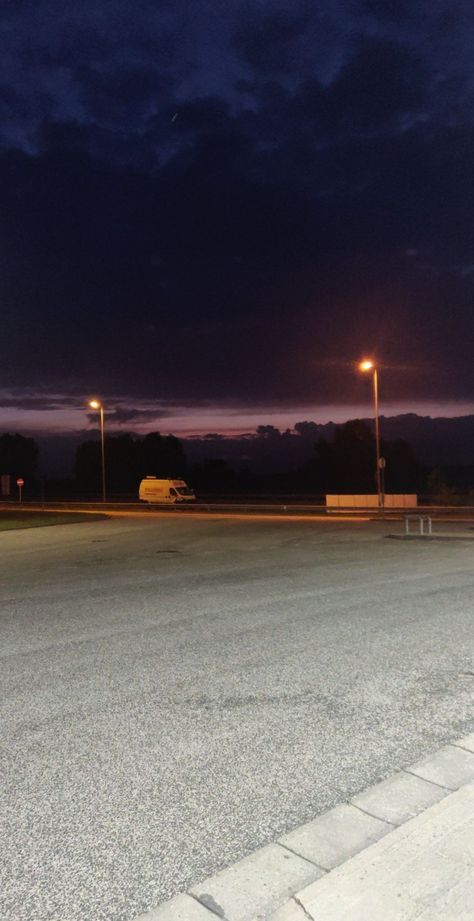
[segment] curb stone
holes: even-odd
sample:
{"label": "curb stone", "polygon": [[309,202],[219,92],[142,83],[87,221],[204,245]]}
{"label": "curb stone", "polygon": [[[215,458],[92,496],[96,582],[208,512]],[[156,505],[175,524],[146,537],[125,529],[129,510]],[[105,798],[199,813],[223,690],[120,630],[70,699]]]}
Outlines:
{"label": "curb stone", "polygon": [[459,541],[470,542],[474,541],[474,535],[468,534],[450,534],[446,533],[418,534],[391,534],[393,533],[384,536],[389,539],[405,541],[423,541],[427,542],[450,541]]}
{"label": "curb stone", "polygon": [[275,842],[257,850],[240,861],[165,903],[137,917],[133,921],[221,921],[306,921],[308,916],[303,904],[298,900],[298,893],[328,876],[330,872],[387,835],[395,833],[401,826],[430,809],[474,779],[474,733],[444,747],[430,757],[421,760],[351,798],[349,803],[339,805],[282,837]]}
{"label": "curb stone", "polygon": [[[474,887],[473,867],[474,859],[474,783],[469,783],[450,793],[443,799],[357,855],[317,882],[298,892],[289,903],[284,921],[301,921],[295,907],[303,907],[307,921],[367,921],[372,918],[387,921],[473,921]],[[267,916],[266,921],[281,921],[277,913]]]}

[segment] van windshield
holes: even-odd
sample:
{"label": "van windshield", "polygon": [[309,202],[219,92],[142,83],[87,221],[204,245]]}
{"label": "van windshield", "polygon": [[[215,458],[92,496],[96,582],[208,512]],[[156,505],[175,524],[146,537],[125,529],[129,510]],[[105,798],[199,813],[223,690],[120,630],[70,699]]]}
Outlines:
{"label": "van windshield", "polygon": [[193,490],[187,487],[179,487],[178,489],[177,487],[177,491],[180,495],[187,496],[192,496],[194,495]]}

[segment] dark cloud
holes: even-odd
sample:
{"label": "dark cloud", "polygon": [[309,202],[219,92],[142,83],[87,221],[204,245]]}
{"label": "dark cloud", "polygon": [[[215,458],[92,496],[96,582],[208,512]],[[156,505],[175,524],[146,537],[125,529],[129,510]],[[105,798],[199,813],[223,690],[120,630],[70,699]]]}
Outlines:
{"label": "dark cloud", "polygon": [[103,126],[125,125],[128,131],[132,131],[135,126],[140,126],[146,118],[154,114],[156,110],[163,107],[163,100],[167,100],[173,87],[173,80],[144,66],[138,67],[123,66],[105,73],[90,67],[80,67],[74,74],[74,79],[79,85],[79,97],[89,117]]}
{"label": "dark cloud", "polygon": [[292,73],[298,65],[299,42],[305,39],[314,22],[308,3],[303,9],[296,4],[294,8],[273,10],[248,6],[242,24],[236,28],[233,40],[233,45],[249,66],[260,75],[287,75]]}
{"label": "dark cloud", "polygon": [[413,5],[410,0],[363,0],[360,2],[357,0],[354,4],[355,9],[364,10],[371,15],[377,20],[386,20],[393,24],[397,24],[401,17],[406,18],[411,16]]}
{"label": "dark cloud", "polygon": [[[173,103],[175,92],[192,67],[178,40],[184,6],[179,0],[174,4],[144,0],[132,4],[127,0],[103,0],[99,3],[86,0],[80,6],[68,0],[44,0],[28,8],[21,4],[11,4],[4,25],[4,49],[3,72],[9,76],[9,85],[16,93],[16,105],[10,109],[10,118],[15,122],[15,135],[18,145],[30,151],[36,149],[36,133],[46,114],[51,121],[77,122],[90,129],[113,131],[120,145],[120,136],[143,128],[147,118]],[[11,143],[11,131],[4,140]]]}
{"label": "dark cloud", "polygon": [[[377,351],[387,364],[386,395],[402,397],[468,395],[474,383],[470,348],[473,332],[473,183],[472,66],[463,55],[470,22],[469,4],[459,4],[463,35],[454,21],[444,35],[440,31],[440,4],[398,9],[366,3],[271,3],[262,13],[240,4],[208,19],[216,4],[172,4],[87,2],[81,5],[46,0],[40,8],[8,10],[23,71],[6,62],[7,79],[0,100],[10,118],[3,141],[0,170],[3,269],[0,278],[3,325],[0,354],[5,386],[77,393],[99,392],[134,402],[111,407],[118,424],[162,417],[167,402],[286,403],[357,399],[366,384],[355,379],[350,361],[362,351]],[[138,409],[143,399],[162,401],[159,411]],[[408,374],[395,370],[402,363],[413,369]]]}
{"label": "dark cloud", "polygon": [[[157,408],[152,410],[129,408],[121,406],[105,412],[106,421],[113,426],[131,423],[145,423],[158,421],[171,415],[170,410]],[[97,412],[87,414],[90,422],[96,422],[97,418]]]}
{"label": "dark cloud", "polygon": [[[190,155],[156,176],[105,167],[89,157],[52,153],[33,158],[10,154],[2,165],[9,184],[6,196],[8,271],[1,282],[4,317],[9,326],[8,348],[10,385],[38,379],[55,386],[64,385],[177,399],[223,397],[297,399],[318,389],[322,397],[333,388],[333,371],[318,369],[317,356],[323,353],[349,355],[369,345],[393,357],[408,348],[410,355],[431,352],[435,362],[458,333],[449,330],[456,304],[460,322],[469,327],[472,278],[458,269],[470,263],[472,196],[467,164],[459,151],[472,151],[473,137],[464,132],[411,132],[392,142],[352,144],[315,158],[311,175],[288,177],[289,164],[296,159],[292,148],[259,156],[230,131],[201,139]],[[458,360],[470,366],[466,336],[458,347]],[[424,266],[435,263],[442,277],[433,278]],[[40,346],[31,355],[23,343],[35,341]],[[407,246],[416,249],[420,257],[405,257]],[[253,173],[269,175],[264,184],[253,177]],[[313,195],[307,200],[306,189],[313,184]],[[19,201],[26,203],[15,220]]]}
{"label": "dark cloud", "polygon": [[0,393],[0,409],[4,409],[31,410],[38,412],[52,411],[60,409],[74,408],[83,405],[83,401],[76,397],[65,394],[59,396],[27,395],[20,393],[13,395]]}
{"label": "dark cloud", "polygon": [[410,50],[392,42],[371,40],[363,42],[357,52],[343,67],[333,82],[322,95],[320,103],[320,113],[325,124],[334,125],[350,134],[357,130],[378,129],[389,126],[397,119],[408,118],[418,113],[425,113],[428,107],[428,75],[418,56]]}

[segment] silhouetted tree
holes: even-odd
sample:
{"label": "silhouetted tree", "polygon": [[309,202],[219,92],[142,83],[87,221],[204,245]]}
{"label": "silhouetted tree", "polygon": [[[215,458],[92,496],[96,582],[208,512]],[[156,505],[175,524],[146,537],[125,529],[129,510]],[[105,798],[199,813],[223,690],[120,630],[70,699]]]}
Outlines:
{"label": "silhouetted tree", "polygon": [[275,438],[280,438],[281,434],[280,430],[272,425],[259,425],[256,430],[257,435],[261,437],[266,439]]}
{"label": "silhouetted tree", "polygon": [[141,443],[133,438],[129,433],[108,437],[105,444],[106,474],[108,489],[111,493],[133,492],[138,490],[138,483],[141,478],[140,457],[140,451]]}
{"label": "silhouetted tree", "polygon": [[100,492],[101,484],[101,463],[100,442],[95,440],[81,443],[76,449],[75,462],[75,477],[78,488],[82,492],[93,494]]}
{"label": "silhouetted tree", "polygon": [[[158,433],[152,433],[143,439],[127,434],[105,437],[105,457],[107,490],[108,494],[120,493],[133,495],[137,493],[140,480],[147,475],[172,478],[184,476],[186,469],[186,457],[180,441],[173,436],[162,436]],[[76,452],[76,480],[78,487],[83,493],[98,494],[101,488],[101,467],[100,444],[98,440],[81,443]]]}
{"label": "silhouetted tree", "polygon": [[229,490],[233,490],[237,484],[238,478],[235,472],[225,460],[205,458],[203,461],[194,465],[192,471],[192,483],[195,489],[213,493],[224,493]]}
{"label": "silhouetted tree", "polygon": [[454,502],[456,493],[455,489],[448,484],[444,472],[438,468],[434,468],[427,477],[427,493],[434,502],[442,504],[450,504]]}
{"label": "silhouetted tree", "polygon": [[319,488],[324,492],[373,492],[375,488],[374,467],[375,444],[374,437],[369,427],[359,420],[354,420],[337,429],[332,442],[321,439],[316,446],[315,472]]}
{"label": "silhouetted tree", "polygon": [[15,477],[22,477],[26,480],[35,478],[39,455],[39,449],[37,444],[34,439],[17,434],[4,434],[0,436],[0,474],[10,474],[14,483]]}
{"label": "silhouetted tree", "polygon": [[386,459],[385,482],[385,491],[393,493],[420,492],[423,487],[423,469],[417,458],[413,449],[405,440],[400,438],[386,441],[382,438],[381,445],[381,453]]}
{"label": "silhouetted tree", "polygon": [[174,435],[162,436],[158,431],[147,435],[141,443],[140,471],[142,476],[153,475],[165,478],[185,477],[187,466],[185,453],[181,442]]}
{"label": "silhouetted tree", "polygon": [[[329,442],[322,438],[315,446],[315,457],[303,467],[302,478],[306,485],[322,492],[349,493],[373,493],[376,488],[375,465],[375,437],[370,427],[360,420],[353,420],[336,429],[333,441]],[[421,487],[422,470],[411,447],[402,439],[391,441],[381,439],[381,455],[386,458],[385,481],[385,491],[395,492],[414,491]]]}

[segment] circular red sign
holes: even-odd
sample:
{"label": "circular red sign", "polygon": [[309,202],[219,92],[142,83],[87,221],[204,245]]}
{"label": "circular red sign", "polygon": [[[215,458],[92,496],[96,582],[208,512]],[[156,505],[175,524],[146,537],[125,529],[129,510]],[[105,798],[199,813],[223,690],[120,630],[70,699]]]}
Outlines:
{"label": "circular red sign", "polygon": [[18,486],[23,486],[24,484],[24,480],[22,478],[18,478],[16,482]]}

